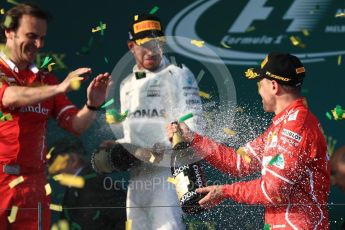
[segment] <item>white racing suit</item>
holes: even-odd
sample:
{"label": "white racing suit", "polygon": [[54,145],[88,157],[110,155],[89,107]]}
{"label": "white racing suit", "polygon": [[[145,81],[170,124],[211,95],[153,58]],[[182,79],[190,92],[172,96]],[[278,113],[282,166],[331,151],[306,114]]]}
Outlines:
{"label": "white racing suit", "polygon": [[[123,80],[120,87],[121,113],[129,109],[129,114],[127,118],[123,123],[124,138],[117,141],[123,143],[130,143],[142,147],[151,148],[156,143],[163,143],[170,148],[171,144],[168,139],[165,128],[167,124],[178,119],[179,117],[189,113],[193,113],[194,117],[185,122],[192,130],[202,132],[201,122],[202,110],[198,86],[192,73],[187,67],[183,66],[181,68],[171,64],[164,58],[156,71],[140,70],[145,72],[146,76],[140,79],[136,79],[135,72],[139,71],[136,65],[133,67],[133,73]],[[161,229],[168,230],[185,229],[182,219],[182,211],[179,204],[174,185],[166,181],[171,176],[170,161],[170,154],[165,154],[163,160],[157,165],[147,163],[143,163],[139,166],[132,169],[127,198],[127,219],[132,221],[132,230],[152,230]]]}

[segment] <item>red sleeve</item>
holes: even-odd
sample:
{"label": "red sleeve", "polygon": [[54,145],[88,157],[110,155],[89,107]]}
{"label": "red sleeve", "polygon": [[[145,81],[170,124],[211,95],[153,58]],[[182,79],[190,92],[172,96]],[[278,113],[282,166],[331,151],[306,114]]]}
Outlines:
{"label": "red sleeve", "polygon": [[4,93],[8,86],[8,84],[2,77],[0,80],[0,109],[3,109],[4,108],[2,102],[3,97]]}
{"label": "red sleeve", "polygon": [[[259,147],[258,143],[261,143],[262,135],[250,143],[236,151],[236,150],[230,147],[215,142],[205,137],[196,134],[192,144],[194,149],[196,153],[202,157],[205,157],[205,160],[218,169],[235,177],[241,177],[246,176],[260,169],[261,163],[260,165],[259,156],[262,152],[258,150],[255,156],[253,153],[253,148],[258,149]],[[240,149],[242,149],[249,158],[250,156],[250,162],[247,162],[244,157],[238,154]],[[256,146],[251,148],[249,145]]]}
{"label": "red sleeve", "polygon": [[283,125],[279,132],[278,137],[277,147],[273,149],[275,158],[277,160],[272,160],[274,157],[265,157],[269,159],[263,161],[262,176],[258,179],[246,182],[241,182],[223,186],[223,192],[225,197],[240,203],[253,204],[261,204],[265,205],[270,204],[288,203],[291,190],[296,182],[297,182],[303,177],[305,177],[308,171],[307,165],[310,162],[309,143],[308,137],[311,133],[303,127],[304,122],[300,123],[296,122],[289,122]]}
{"label": "red sleeve", "polygon": [[[78,110],[76,106],[69,100],[65,94],[58,94],[53,98],[54,102],[53,110],[52,111],[52,115],[57,121],[59,125],[59,126],[68,131],[77,135],[78,134],[73,128],[73,127],[72,123],[73,119],[78,112]],[[58,83],[57,79],[54,76],[50,75],[48,77],[48,84],[53,85]]]}

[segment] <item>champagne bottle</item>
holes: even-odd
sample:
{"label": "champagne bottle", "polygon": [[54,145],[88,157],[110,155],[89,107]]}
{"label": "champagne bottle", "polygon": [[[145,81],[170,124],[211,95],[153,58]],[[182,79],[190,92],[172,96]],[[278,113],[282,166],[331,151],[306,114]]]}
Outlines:
{"label": "champagne bottle", "polygon": [[194,191],[198,188],[206,187],[206,183],[203,170],[200,163],[200,160],[197,160],[195,156],[192,148],[188,148],[190,144],[184,141],[179,130],[174,135],[172,139],[173,149],[171,160],[171,171],[176,183],[176,190],[181,207],[184,212],[190,214],[195,214],[201,212],[205,210],[200,206],[198,202],[205,196]]}

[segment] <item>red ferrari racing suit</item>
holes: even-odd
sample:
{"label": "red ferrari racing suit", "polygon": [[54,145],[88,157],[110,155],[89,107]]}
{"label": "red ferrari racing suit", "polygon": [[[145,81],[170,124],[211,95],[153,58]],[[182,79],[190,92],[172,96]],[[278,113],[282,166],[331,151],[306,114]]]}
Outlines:
{"label": "red ferrari racing suit", "polygon": [[304,98],[296,100],[280,113],[274,117],[272,125],[260,136],[237,151],[233,149],[196,134],[192,144],[197,153],[201,153],[206,160],[217,168],[233,176],[245,176],[261,169],[261,177],[252,181],[240,182],[222,186],[222,195],[239,203],[265,205],[265,222],[270,225],[270,229],[329,229],[327,203],[330,186],[330,169],[326,144],[319,122],[303,102]]}
{"label": "red ferrari racing suit", "polygon": [[[63,93],[36,104],[20,107],[4,107],[2,101],[5,90],[10,86],[29,86],[33,87],[37,86],[58,84],[56,78],[49,73],[40,71],[33,65],[28,69],[20,72],[14,63],[2,56],[0,59],[0,108],[2,116],[8,118],[0,120],[0,192],[1,196],[0,209],[0,227],[6,229],[37,229],[38,225],[38,202],[42,203],[42,229],[50,229],[50,214],[49,205],[50,199],[46,196],[45,187],[47,183],[45,173],[45,161],[47,152],[45,140],[48,119],[51,115],[57,120],[60,126],[72,132],[72,117],[76,114],[78,110],[67,98]],[[14,223],[9,223],[8,217],[13,206],[19,207]],[[9,187],[10,182],[22,176],[24,181],[12,188]]]}

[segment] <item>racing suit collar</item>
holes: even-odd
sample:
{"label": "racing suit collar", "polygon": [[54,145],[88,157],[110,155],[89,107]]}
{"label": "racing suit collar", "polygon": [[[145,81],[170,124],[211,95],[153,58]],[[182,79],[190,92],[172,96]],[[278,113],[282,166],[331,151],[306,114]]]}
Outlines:
{"label": "racing suit collar", "polygon": [[164,56],[163,55],[161,62],[159,66],[156,70],[152,71],[145,69],[139,69],[137,65],[136,64],[133,68],[133,71],[134,73],[137,72],[154,73],[158,72],[160,71],[170,64],[170,63],[166,57]]}
{"label": "racing suit collar", "polygon": [[295,108],[299,106],[303,106],[305,107],[307,106],[305,102],[306,99],[304,97],[300,97],[294,101],[282,111],[273,118],[273,123],[276,124],[280,123],[281,121],[282,120],[283,120],[288,116],[294,111],[293,108]]}
{"label": "racing suit collar", "polygon": [[[13,62],[1,51],[0,53],[0,57],[9,67],[13,72],[18,73],[19,73],[19,70],[15,63]],[[35,74],[36,74],[40,71],[39,70],[36,66],[36,65],[32,63],[33,64],[29,65],[29,68],[28,69]]]}

